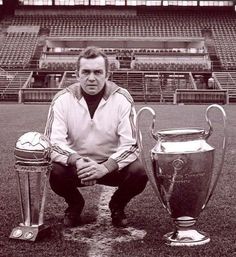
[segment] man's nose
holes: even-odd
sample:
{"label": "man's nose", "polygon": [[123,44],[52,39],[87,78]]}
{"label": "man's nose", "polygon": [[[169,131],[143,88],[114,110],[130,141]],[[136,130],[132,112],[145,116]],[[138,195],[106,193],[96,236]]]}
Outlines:
{"label": "man's nose", "polygon": [[92,71],[89,75],[88,79],[91,81],[95,80],[95,77],[93,72]]}

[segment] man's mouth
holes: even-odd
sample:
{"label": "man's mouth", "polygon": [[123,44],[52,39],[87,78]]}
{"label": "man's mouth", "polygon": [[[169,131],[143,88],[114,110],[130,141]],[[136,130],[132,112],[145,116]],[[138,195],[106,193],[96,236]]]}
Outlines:
{"label": "man's mouth", "polygon": [[92,84],[88,84],[87,87],[97,87],[97,85]]}

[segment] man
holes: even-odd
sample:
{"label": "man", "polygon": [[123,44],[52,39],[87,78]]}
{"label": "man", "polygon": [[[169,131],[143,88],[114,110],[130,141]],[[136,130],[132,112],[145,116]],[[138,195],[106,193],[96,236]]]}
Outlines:
{"label": "man", "polygon": [[147,177],[143,167],[138,159],[138,150],[135,138],[136,134],[134,122],[135,115],[135,111],[132,98],[127,91],[108,80],[109,73],[107,56],[99,49],[95,47],[87,47],[79,56],[77,63],[77,70],[78,82],[59,92],[52,101],[49,111],[45,134],[50,140],[53,146],[52,159],[53,163],[53,167],[50,178],[50,184],[53,191],[60,196],[64,198],[69,207],[65,210],[64,222],[65,226],[72,227],[80,225],[81,221],[80,215],[84,206],[85,200],[77,187],[100,184],[118,187],[108,204],[111,211],[112,225],[119,227],[124,227],[127,223],[126,216],[124,212],[125,207],[130,200],[144,190],[147,182]]}

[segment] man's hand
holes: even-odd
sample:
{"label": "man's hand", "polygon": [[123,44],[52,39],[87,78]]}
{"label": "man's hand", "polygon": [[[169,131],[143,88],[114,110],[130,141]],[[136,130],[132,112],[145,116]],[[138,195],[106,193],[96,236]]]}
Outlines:
{"label": "man's hand", "polygon": [[79,159],[76,163],[77,173],[79,179],[81,179],[81,183],[85,185],[92,185],[96,184],[96,180],[102,177],[108,173],[109,172],[107,168],[102,164],[99,164],[91,159],[87,157]]}

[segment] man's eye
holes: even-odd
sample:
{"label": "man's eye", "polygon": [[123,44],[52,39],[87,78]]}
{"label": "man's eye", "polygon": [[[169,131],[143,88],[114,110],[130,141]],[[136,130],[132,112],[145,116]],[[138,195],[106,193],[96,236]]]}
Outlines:
{"label": "man's eye", "polygon": [[101,70],[98,70],[94,71],[95,76],[96,75],[100,75],[103,74],[103,71]]}
{"label": "man's eye", "polygon": [[82,74],[84,75],[88,75],[90,72],[87,70],[82,70]]}

